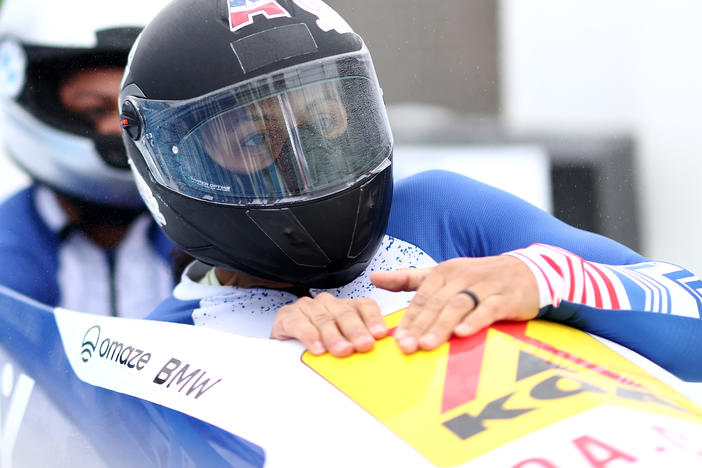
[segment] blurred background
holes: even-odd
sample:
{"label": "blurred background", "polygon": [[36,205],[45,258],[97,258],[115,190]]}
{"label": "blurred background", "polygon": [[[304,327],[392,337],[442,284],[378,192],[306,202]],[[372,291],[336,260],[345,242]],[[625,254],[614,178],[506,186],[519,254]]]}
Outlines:
{"label": "blurred background", "polygon": [[[372,53],[388,107],[396,141],[396,170],[399,177],[432,167],[448,168],[509,190],[574,225],[607,235],[653,258],[678,263],[702,275],[702,251],[695,242],[702,236],[702,180],[702,139],[698,137],[702,104],[702,3],[697,0],[672,0],[665,2],[626,0],[446,0],[431,2],[416,0],[328,0],[366,41]],[[0,154],[0,198],[26,182],[22,175]]]}
{"label": "blurred background", "polygon": [[[690,0],[659,2],[628,0],[448,0],[435,2],[416,0],[328,0],[366,40],[373,55],[390,113],[398,149],[396,159],[400,167],[409,145],[412,158],[435,159],[435,148],[478,160],[473,175],[489,172],[494,184],[504,183],[515,192],[530,192],[529,199],[572,224],[609,235],[655,259],[681,264],[702,275],[702,251],[696,243],[702,236],[702,140],[699,136],[702,123],[702,2]],[[533,171],[512,168],[517,152]],[[544,154],[547,175],[535,179],[533,173],[545,171],[537,152]],[[492,163],[490,171],[484,168],[479,155],[484,151]],[[535,193],[543,179],[549,184],[545,193]],[[472,163],[464,162],[466,171]]]}

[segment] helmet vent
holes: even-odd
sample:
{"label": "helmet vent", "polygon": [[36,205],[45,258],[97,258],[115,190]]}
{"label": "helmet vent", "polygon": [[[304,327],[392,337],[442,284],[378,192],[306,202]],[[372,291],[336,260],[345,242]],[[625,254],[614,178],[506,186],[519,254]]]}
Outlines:
{"label": "helmet vent", "polygon": [[231,43],[232,48],[244,72],[249,73],[253,71],[281,61],[300,56],[317,52],[318,46],[307,25],[303,23],[299,23],[269,29],[243,38]]}
{"label": "helmet vent", "polygon": [[303,266],[323,268],[331,262],[329,258],[306,229],[288,208],[274,210],[248,210],[246,214],[266,236],[288,256],[295,263]]}

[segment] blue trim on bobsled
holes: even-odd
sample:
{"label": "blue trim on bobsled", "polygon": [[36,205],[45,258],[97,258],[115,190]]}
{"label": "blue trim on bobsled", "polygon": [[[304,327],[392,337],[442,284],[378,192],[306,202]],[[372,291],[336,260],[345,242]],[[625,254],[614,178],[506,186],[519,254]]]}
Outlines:
{"label": "blue trim on bobsled", "polygon": [[66,356],[52,309],[0,285],[0,345],[51,397],[54,404],[82,433],[93,445],[108,466],[153,467],[179,467],[192,466],[215,467],[262,467],[266,456],[262,448],[224,430],[174,410],[134,397],[91,385],[80,380],[74,373]]}

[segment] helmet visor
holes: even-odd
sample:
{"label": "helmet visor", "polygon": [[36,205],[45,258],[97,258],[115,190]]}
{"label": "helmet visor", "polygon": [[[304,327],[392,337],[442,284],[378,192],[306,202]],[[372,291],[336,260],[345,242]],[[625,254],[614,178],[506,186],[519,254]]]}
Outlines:
{"label": "helmet visor", "polygon": [[177,102],[129,98],[140,114],[144,128],[143,136],[137,144],[157,182],[184,195],[215,202],[238,205],[272,204],[317,198],[353,185],[388,166],[392,147],[392,138],[375,74],[367,51],[334,57],[281,71],[218,91],[201,98]]}

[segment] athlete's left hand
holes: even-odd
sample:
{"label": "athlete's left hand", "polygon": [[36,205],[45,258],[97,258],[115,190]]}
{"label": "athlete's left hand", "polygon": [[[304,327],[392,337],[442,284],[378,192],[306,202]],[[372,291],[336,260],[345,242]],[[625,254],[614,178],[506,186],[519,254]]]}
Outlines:
{"label": "athlete's left hand", "polygon": [[[415,269],[402,269],[390,272],[373,272],[370,279],[377,287],[392,291],[417,291],[395,332],[394,336],[403,352],[412,354],[419,349],[432,350],[446,342],[452,335],[467,336],[475,333],[497,321],[504,320],[527,320],[535,318],[538,313],[539,296],[537,283],[528,267],[519,260],[509,255],[479,258],[455,258],[429,268]],[[478,299],[477,303],[470,293]]]}

